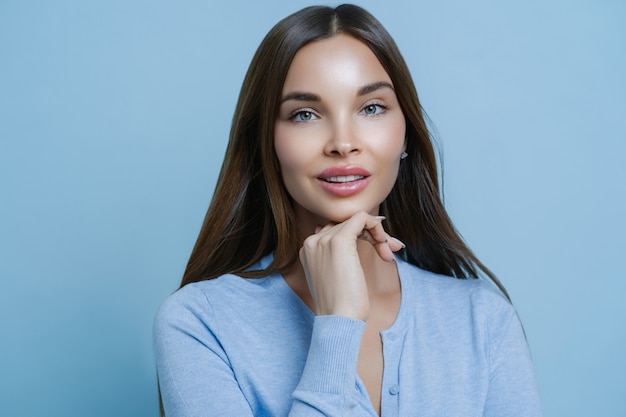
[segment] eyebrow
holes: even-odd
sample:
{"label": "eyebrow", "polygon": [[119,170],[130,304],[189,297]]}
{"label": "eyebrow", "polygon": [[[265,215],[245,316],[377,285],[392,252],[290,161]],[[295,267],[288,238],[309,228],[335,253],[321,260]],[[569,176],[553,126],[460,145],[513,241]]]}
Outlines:
{"label": "eyebrow", "polygon": [[321,100],[320,96],[312,93],[300,92],[294,92],[288,94],[281,99],[281,104],[285,102],[290,100],[303,101],[316,102],[320,102]]}
{"label": "eyebrow", "polygon": [[[280,104],[290,100],[300,101],[319,102],[321,101],[321,97],[315,94],[306,92],[293,92],[288,94],[281,98]],[[363,96],[383,88],[389,88],[395,91],[392,85],[389,82],[381,81],[368,84],[359,88],[357,92],[357,96]]]}
{"label": "eyebrow", "polygon": [[389,83],[384,81],[380,81],[380,82],[371,83],[359,88],[357,95],[360,96],[366,95],[373,92],[383,88],[388,88],[392,90],[393,91],[395,91],[393,86]]}

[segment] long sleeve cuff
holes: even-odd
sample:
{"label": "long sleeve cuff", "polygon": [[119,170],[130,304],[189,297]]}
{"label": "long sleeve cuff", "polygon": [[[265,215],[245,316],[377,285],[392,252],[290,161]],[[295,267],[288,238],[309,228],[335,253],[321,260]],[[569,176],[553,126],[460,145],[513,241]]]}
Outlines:
{"label": "long sleeve cuff", "polygon": [[310,347],[305,367],[297,389],[301,390],[332,394],[344,394],[354,391],[356,380],[358,355],[361,341],[366,322],[337,315],[315,316]]}

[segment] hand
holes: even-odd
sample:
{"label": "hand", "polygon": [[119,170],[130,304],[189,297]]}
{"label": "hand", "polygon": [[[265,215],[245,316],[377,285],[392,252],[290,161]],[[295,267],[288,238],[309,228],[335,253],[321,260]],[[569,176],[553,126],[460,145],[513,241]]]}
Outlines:
{"label": "hand", "polygon": [[312,235],[306,238],[300,252],[300,258],[313,299],[316,315],[341,315],[366,321],[369,313],[369,299],[367,285],[357,249],[357,239],[364,240],[372,244],[381,260],[390,262],[394,261],[393,251],[401,250],[404,244],[386,234],[381,223],[383,218],[373,216],[365,212],[358,212],[349,219],[339,224],[330,224],[320,228]]}

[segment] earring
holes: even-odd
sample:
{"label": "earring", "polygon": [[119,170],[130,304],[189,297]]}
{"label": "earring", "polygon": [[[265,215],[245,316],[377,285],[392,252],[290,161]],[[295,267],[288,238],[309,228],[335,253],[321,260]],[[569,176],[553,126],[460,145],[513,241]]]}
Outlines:
{"label": "earring", "polygon": [[400,157],[402,159],[404,159],[408,157],[408,153],[405,151],[403,151]]}

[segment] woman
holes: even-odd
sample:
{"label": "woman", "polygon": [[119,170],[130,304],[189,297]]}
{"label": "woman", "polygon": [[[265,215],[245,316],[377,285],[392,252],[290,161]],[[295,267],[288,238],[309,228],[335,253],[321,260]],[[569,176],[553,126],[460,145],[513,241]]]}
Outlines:
{"label": "woman", "polygon": [[[308,7],[282,20],[268,34],[256,52],[245,79],[233,121],[229,144],[214,196],[179,289],[164,302],[155,321],[155,350],[162,397],[166,416],[535,416],[541,414],[530,360],[522,328],[501,284],[475,257],[452,226],[440,199],[435,156],[410,74],[393,40],[378,21],[358,6],[343,5],[336,8]],[[482,280],[449,278],[477,278],[480,271],[492,279],[501,293]]]}

